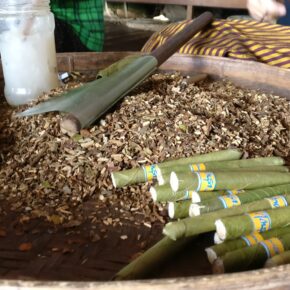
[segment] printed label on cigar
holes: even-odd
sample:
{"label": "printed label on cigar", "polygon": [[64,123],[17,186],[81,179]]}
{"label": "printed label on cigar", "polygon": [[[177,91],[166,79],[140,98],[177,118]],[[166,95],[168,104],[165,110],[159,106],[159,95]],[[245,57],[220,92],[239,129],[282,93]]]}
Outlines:
{"label": "printed label on cigar", "polygon": [[254,231],[261,232],[263,232],[271,229],[271,219],[269,215],[266,211],[260,211],[262,212],[258,212],[250,213],[248,214],[252,221],[254,226]]}
{"label": "printed label on cigar", "polygon": [[276,255],[284,252],[284,247],[282,241],[277,238],[271,238],[273,239],[265,240],[259,243],[263,246],[267,254],[268,258],[270,258]]}
{"label": "printed label on cigar", "polygon": [[288,206],[288,203],[284,196],[273,196],[275,197],[267,198],[265,199],[268,200],[272,208],[277,208],[284,207]]}
{"label": "printed label on cigar", "polygon": [[240,237],[245,241],[248,246],[251,246],[256,244],[264,240],[262,236],[258,232],[245,236]]}
{"label": "printed label on cigar", "polygon": [[223,208],[230,208],[232,207],[241,205],[241,202],[238,196],[236,195],[230,195],[226,196],[221,196],[217,198],[223,203],[221,204],[225,207]]}
{"label": "printed label on cigar", "polygon": [[206,171],[206,167],[204,163],[197,163],[199,164],[194,164],[190,165],[190,168],[192,172]]}
{"label": "printed label on cigar", "polygon": [[244,192],[244,190],[226,190],[226,193],[229,195],[236,195]]}
{"label": "printed label on cigar", "polygon": [[145,177],[145,180],[150,181],[157,179],[157,173],[158,165],[149,165],[147,166],[143,166],[144,173]]}
{"label": "printed label on cigar", "polygon": [[212,191],[215,189],[216,183],[216,179],[214,173],[210,172],[195,172],[198,178],[198,184],[197,191]]}
{"label": "printed label on cigar", "polygon": [[215,175],[211,172],[195,172],[196,176],[197,174],[198,181],[198,185],[196,189],[196,191],[211,191],[215,190],[216,182]]}

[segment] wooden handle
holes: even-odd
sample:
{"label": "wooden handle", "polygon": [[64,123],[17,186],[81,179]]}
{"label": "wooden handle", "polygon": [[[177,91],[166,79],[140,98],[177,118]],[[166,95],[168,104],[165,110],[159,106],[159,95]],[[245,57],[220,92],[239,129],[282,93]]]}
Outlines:
{"label": "wooden handle", "polygon": [[202,29],[207,25],[212,22],[213,18],[213,16],[211,12],[205,12],[202,14],[194,20],[191,24],[187,25],[184,29],[172,37],[163,45],[157,48],[153,51],[152,50],[151,55],[155,57],[158,61],[158,66],[159,66],[164,62],[189,40],[198,32]]}

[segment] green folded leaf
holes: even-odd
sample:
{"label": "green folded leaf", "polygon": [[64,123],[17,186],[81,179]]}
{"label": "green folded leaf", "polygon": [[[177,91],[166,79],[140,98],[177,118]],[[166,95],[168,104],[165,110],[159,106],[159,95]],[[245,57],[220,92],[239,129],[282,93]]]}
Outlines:
{"label": "green folded leaf", "polygon": [[126,67],[126,66],[134,61],[141,56],[139,55],[129,55],[118,61],[112,64],[106,68],[99,71],[97,75],[97,78],[101,78],[108,77],[120,71]]}
{"label": "green folded leaf", "polygon": [[79,130],[90,125],[112,107],[117,102],[136,86],[138,85],[156,69],[157,65],[157,61],[155,57],[148,55],[144,55],[126,62],[120,64],[123,69],[119,70],[118,64],[114,67],[103,72],[106,76],[86,84],[47,101],[39,104],[21,113],[17,114],[17,116],[26,116],[53,111],[59,111],[68,113],[73,116],[72,120],[76,123],[76,129]]}

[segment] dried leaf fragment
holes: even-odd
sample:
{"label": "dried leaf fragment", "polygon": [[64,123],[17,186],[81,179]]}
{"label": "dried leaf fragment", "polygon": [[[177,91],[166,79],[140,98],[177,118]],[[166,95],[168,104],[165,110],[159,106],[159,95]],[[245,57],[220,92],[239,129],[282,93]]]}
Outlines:
{"label": "dried leaf fragment", "polygon": [[0,229],[0,237],[6,237],[7,235],[7,234],[6,230],[2,229]]}
{"label": "dried leaf fragment", "polygon": [[30,251],[32,248],[32,243],[23,243],[19,245],[18,249],[23,252],[28,251]]}

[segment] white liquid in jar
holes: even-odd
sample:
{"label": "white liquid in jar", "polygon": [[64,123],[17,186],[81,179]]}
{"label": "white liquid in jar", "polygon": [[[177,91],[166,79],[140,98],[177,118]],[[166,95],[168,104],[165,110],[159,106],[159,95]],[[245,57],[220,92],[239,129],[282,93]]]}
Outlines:
{"label": "white liquid in jar", "polygon": [[26,35],[23,34],[23,25],[16,25],[5,31],[0,34],[0,48],[5,85],[5,96],[8,103],[15,106],[27,103],[36,98],[44,92],[47,92],[59,85],[57,74],[57,70],[54,35],[52,28],[47,26],[52,21],[41,21],[41,18],[36,17],[30,34]]}

